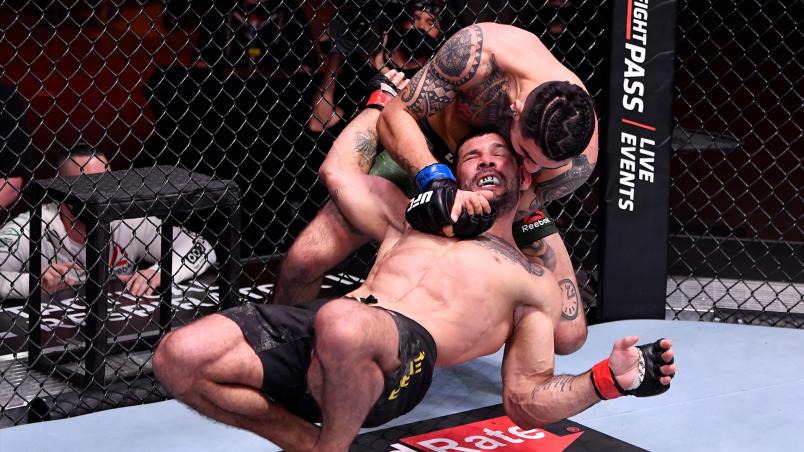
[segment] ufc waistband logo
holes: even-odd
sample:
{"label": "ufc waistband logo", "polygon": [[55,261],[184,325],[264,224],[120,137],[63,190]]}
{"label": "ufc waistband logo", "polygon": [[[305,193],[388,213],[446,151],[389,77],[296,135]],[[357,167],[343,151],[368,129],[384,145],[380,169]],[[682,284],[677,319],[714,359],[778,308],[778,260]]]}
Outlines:
{"label": "ufc waistband logo", "polygon": [[409,206],[407,210],[408,211],[418,206],[429,202],[432,196],[433,191],[427,191],[419,194],[415,197],[411,199]]}

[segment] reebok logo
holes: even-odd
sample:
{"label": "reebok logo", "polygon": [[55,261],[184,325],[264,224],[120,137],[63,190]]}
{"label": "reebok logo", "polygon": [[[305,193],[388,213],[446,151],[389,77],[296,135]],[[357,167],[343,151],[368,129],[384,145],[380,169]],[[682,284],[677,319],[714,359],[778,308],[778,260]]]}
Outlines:
{"label": "reebok logo", "polygon": [[543,226],[550,224],[551,220],[545,216],[543,212],[539,210],[536,210],[533,215],[528,218],[524,220],[524,223],[521,227],[521,231],[525,232],[536,229]]}
{"label": "reebok logo", "polygon": [[524,221],[525,224],[529,224],[545,218],[544,214],[541,210],[537,210],[533,212],[533,215],[525,220]]}

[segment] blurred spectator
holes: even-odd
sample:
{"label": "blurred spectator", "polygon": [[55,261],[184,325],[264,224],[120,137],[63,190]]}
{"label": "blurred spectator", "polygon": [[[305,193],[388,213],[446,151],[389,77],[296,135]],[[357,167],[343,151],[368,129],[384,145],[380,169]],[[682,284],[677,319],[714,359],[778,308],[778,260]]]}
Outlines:
{"label": "blurred spectator", "polygon": [[[29,147],[30,143],[30,138],[24,125],[24,115],[25,109],[15,88],[0,83],[0,213],[10,210],[19,197],[24,183],[30,176],[32,172],[32,167]],[[4,215],[0,215],[0,219],[5,219]]]}
{"label": "blurred spectator", "polygon": [[[126,284],[126,290],[134,296],[149,295],[160,286],[161,275],[158,263],[161,257],[160,219],[152,217],[112,222],[109,264],[112,274]],[[40,287],[51,293],[80,284],[84,279],[86,265],[86,228],[67,205],[51,203],[43,206],[42,215],[43,222],[41,248],[43,264]],[[29,276],[26,271],[29,257],[29,231],[30,213],[25,213],[6,223],[0,230],[0,299],[11,298],[26,298],[29,293]],[[204,239],[181,228],[173,228],[174,237],[172,265],[174,282],[179,282],[201,274],[215,262],[215,254],[210,244]],[[108,158],[88,145],[78,145],[60,156],[58,163],[58,174],[64,178],[109,171]],[[148,268],[137,269],[140,262],[152,263]]]}
{"label": "blurred spectator", "polygon": [[535,7],[526,0],[450,0],[451,5],[458,15],[457,19],[462,27],[481,22],[494,22],[504,24],[515,25],[524,29],[529,29],[531,24],[533,24],[534,10],[538,10],[539,7]]}
{"label": "blurred spectator", "polygon": [[[437,48],[443,35],[441,27],[441,16],[445,8],[440,0],[416,0],[403,3],[385,0],[347,0],[337,10],[330,23],[327,31],[329,39],[321,42],[321,49],[325,59],[322,77],[312,101],[313,111],[308,124],[309,130],[318,133],[337,124],[347,113],[336,103],[336,93],[345,63],[357,69],[362,65],[369,64],[374,70],[389,69],[399,69],[411,76],[430,58]],[[355,92],[362,92],[362,86],[356,88]],[[359,81],[371,78],[358,77]]]}
{"label": "blurred spectator", "polygon": [[404,73],[406,78],[410,79],[429,59],[440,45],[443,34],[440,24],[442,8],[433,2],[423,1],[413,1],[408,4],[406,12],[386,34],[382,51],[374,55],[374,66],[378,68],[393,69]]}

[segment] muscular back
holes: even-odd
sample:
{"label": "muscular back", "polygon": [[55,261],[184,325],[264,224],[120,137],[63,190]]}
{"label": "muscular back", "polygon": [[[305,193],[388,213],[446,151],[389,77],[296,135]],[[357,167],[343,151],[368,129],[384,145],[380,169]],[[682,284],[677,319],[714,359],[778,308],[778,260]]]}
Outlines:
{"label": "muscular back", "polygon": [[490,23],[483,23],[464,28],[447,41],[430,63],[428,70],[420,71],[411,81],[410,89],[402,100],[409,103],[408,108],[413,111],[428,116],[435,129],[453,147],[471,126],[494,127],[503,132],[508,132],[509,107],[525,87],[534,87],[551,80],[566,80],[583,86],[577,76],[559,62],[534,34],[513,26]]}
{"label": "muscular back", "polygon": [[379,301],[378,305],[396,311],[417,321],[433,335],[437,345],[439,366],[449,366],[498,351],[509,336],[513,328],[516,309],[527,306],[550,311],[555,310],[556,303],[550,299],[558,296],[554,277],[542,267],[528,263],[522,254],[509,243],[489,234],[463,241],[435,236],[408,229],[399,240],[385,240],[381,254],[363,286],[352,294],[359,296],[374,295]]}

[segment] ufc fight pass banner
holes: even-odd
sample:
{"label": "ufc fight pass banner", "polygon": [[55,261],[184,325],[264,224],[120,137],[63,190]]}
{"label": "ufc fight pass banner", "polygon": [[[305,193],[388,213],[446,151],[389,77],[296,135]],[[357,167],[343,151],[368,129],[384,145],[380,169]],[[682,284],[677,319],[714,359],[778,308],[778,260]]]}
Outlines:
{"label": "ufc fight pass banner", "polygon": [[601,320],[636,318],[663,318],[665,303],[670,170],[676,15],[676,1],[632,0],[613,0],[612,17],[608,99],[606,111],[602,113],[605,134],[600,146],[604,185],[603,210],[604,214],[602,266],[603,274]]}

